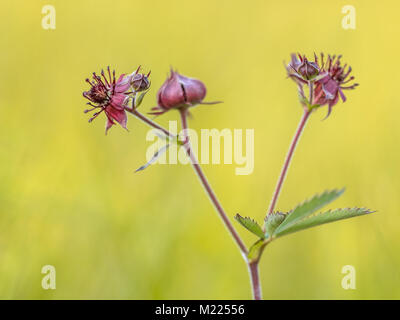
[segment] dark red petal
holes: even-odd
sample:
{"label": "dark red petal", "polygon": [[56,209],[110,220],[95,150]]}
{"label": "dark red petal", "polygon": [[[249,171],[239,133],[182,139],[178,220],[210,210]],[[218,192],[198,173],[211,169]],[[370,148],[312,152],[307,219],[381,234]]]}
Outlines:
{"label": "dark red petal", "polygon": [[106,130],[105,133],[107,134],[108,131],[114,124],[113,120],[107,116],[106,126]]}
{"label": "dark red petal", "polygon": [[119,78],[117,82],[116,81],[115,92],[120,93],[125,92],[129,89],[130,85],[131,76],[130,75],[126,76],[124,75],[126,74],[122,74]]}
{"label": "dark red petal", "polygon": [[329,79],[329,80],[324,83],[323,83],[322,87],[327,99],[331,99],[336,98],[339,87],[338,83],[334,80],[333,79]]}
{"label": "dark red petal", "polygon": [[125,108],[125,104],[127,97],[128,99],[127,95],[126,95],[122,93],[116,93],[112,96],[110,104],[116,109],[122,110]]}
{"label": "dark red petal", "polygon": [[105,111],[108,117],[110,117],[117,122],[124,128],[126,129],[127,121],[127,116],[124,110],[119,110],[114,108],[110,105],[105,108]]}

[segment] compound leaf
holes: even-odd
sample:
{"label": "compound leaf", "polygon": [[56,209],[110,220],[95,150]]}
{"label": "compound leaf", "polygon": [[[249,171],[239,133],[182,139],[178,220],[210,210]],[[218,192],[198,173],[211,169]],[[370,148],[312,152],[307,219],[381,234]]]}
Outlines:
{"label": "compound leaf", "polygon": [[287,228],[280,230],[276,230],[274,235],[277,237],[285,235],[292,233],[309,228],[332,222],[340,220],[358,216],[367,214],[375,212],[365,208],[345,208],[343,209],[331,210],[308,217],[304,218],[304,219],[291,224]]}
{"label": "compound leaf", "polygon": [[321,194],[316,195],[309,200],[307,200],[298,206],[286,216],[285,220],[281,223],[275,231],[275,234],[281,233],[286,229],[290,227],[297,222],[309,216],[314,213],[321,208],[334,200],[340,196],[344,191],[344,189],[339,190],[335,190],[327,191]]}

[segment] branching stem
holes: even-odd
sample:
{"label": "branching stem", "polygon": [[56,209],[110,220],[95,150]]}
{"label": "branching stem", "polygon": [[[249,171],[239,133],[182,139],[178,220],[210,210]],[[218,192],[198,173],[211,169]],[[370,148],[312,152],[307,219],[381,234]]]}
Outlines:
{"label": "branching stem", "polygon": [[[180,112],[184,137],[183,147],[184,147],[191,161],[191,163],[195,171],[198,176],[203,187],[227,229],[230,234],[237,245],[243,257],[247,264],[249,272],[250,280],[254,300],[261,300],[262,298],[261,284],[258,270],[259,260],[251,261],[248,258],[248,251],[246,246],[230,221],[228,217],[207,179],[191,147],[189,137],[187,133],[188,126],[187,121],[187,109],[182,109]],[[148,118],[133,108],[131,109],[126,109],[126,110],[148,125],[162,132],[169,137],[176,137],[176,136],[164,128]]]}
{"label": "branching stem", "polygon": [[298,142],[302,133],[304,129],[311,112],[308,108],[304,108],[304,112],[299,124],[289,148],[282,170],[278,179],[278,181],[268,210],[268,214],[273,213],[277,201],[284,181],[291,161]]}
{"label": "branching stem", "polygon": [[183,131],[185,142],[184,146],[189,157],[192,165],[202,184],[210,200],[213,204],[226,227],[231,235],[238,246],[241,252],[247,261],[247,255],[248,251],[245,245],[236,231],[229,219],[223,208],[213,190],[199,164],[195,154],[191,148],[189,137],[187,134],[188,125],[187,122],[187,109],[184,108],[180,110]]}

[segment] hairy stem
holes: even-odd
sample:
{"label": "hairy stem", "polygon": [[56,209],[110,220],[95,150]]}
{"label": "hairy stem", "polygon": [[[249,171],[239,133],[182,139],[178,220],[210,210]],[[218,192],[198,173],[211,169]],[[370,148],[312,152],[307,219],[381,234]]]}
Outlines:
{"label": "hairy stem", "polygon": [[254,261],[256,262],[252,262],[248,263],[251,284],[253,295],[253,299],[256,300],[262,300],[262,295],[260,279],[259,274],[259,261]]}
{"label": "hairy stem", "polygon": [[156,123],[139,112],[133,108],[126,108],[125,110],[137,117],[137,118],[145,123],[150,126],[162,132],[167,136],[172,138],[175,137],[175,136],[166,129]]}
{"label": "hairy stem", "polygon": [[273,213],[277,201],[284,181],[291,161],[298,142],[301,135],[309,117],[312,111],[305,109],[304,113],[301,119],[298,127],[291,143],[281,172],[278,180],[277,185],[275,190],[268,210],[268,214]]}
{"label": "hairy stem", "polygon": [[[201,168],[195,155],[192,151],[190,145],[189,137],[187,135],[187,110],[182,110],[181,112],[182,126],[184,130],[185,140],[184,144],[189,157],[191,161],[192,165],[196,172],[205,190],[211,201],[214,205],[216,209],[223,221],[228,230],[237,244],[241,252],[247,260],[247,255],[248,251],[245,245],[231,223],[215,194],[208,181],[204,173]],[[170,137],[176,137],[167,130],[134,109],[127,108],[126,110],[148,125],[163,132],[165,134]]]}
{"label": "hairy stem", "polygon": [[180,111],[184,135],[186,151],[191,161],[191,163],[211,201],[214,205],[229,232],[239,248],[246,262],[248,267],[253,297],[256,300],[262,300],[261,286],[258,269],[258,261],[251,261],[247,258],[248,250],[228,218],[228,217],[217,198],[198,162],[198,161],[191,147],[189,138],[187,134],[188,125],[187,122],[187,109],[183,109]]}
{"label": "hairy stem", "polygon": [[185,145],[186,151],[191,161],[191,163],[201,182],[210,200],[215,207],[218,213],[229,232],[238,246],[242,254],[247,262],[247,254],[248,252],[246,247],[230,221],[209,183],[197,160],[196,156],[191,148],[190,142],[187,133],[188,126],[187,121],[187,109],[180,110],[182,124],[182,128],[184,132]]}
{"label": "hairy stem", "polygon": [[[260,280],[258,270],[258,261],[249,261],[248,256],[248,250],[233,226],[210,185],[204,173],[201,168],[195,155],[192,151],[187,133],[188,126],[187,121],[187,110],[182,110],[181,113],[182,126],[184,130],[184,146],[194,169],[198,176],[210,200],[215,207],[227,229],[238,246],[243,257],[247,264],[251,281],[251,286],[254,299],[258,300],[262,300]],[[126,110],[148,125],[163,132],[165,134],[170,137],[176,137],[167,130],[134,109],[134,108]]]}

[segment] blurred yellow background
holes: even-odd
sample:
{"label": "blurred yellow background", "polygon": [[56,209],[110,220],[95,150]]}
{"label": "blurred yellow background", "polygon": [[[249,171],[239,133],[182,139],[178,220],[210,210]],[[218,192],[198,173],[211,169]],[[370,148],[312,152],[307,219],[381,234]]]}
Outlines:
{"label": "blurred yellow background", "polygon": [[[251,297],[246,266],[205,195],[189,165],[156,165],[134,175],[134,170],[145,162],[147,127],[130,116],[128,121],[129,133],[116,125],[104,136],[104,115],[89,125],[82,92],[88,88],[85,78],[109,65],[121,73],[132,72],[140,63],[145,70],[152,70],[152,88],[141,106],[143,112],[156,104],[155,95],[171,65],[184,74],[203,80],[208,88],[207,100],[224,100],[222,105],[197,107],[189,124],[195,129],[208,128],[255,129],[255,167],[252,175],[235,176],[234,165],[205,165],[204,169],[231,218],[236,212],[263,220],[287,149],[301,115],[295,84],[286,78],[283,62],[295,51],[310,55],[314,52],[341,53],[344,61],[351,65],[360,87],[347,93],[348,102],[336,105],[330,118],[322,122],[326,108],[314,114],[303,135],[277,208],[286,211],[315,193],[337,187],[347,187],[346,193],[330,207],[363,206],[378,210],[375,214],[324,226],[285,237],[268,246],[260,265],[265,299],[400,299],[400,237],[398,233],[400,218],[399,86],[396,77],[399,46],[398,1],[211,1],[87,1],[1,1],[0,10],[0,293],[0,298],[48,299],[247,299]],[[57,274],[57,290],[43,290],[41,268],[48,264],[55,265]],[[56,8],[56,30],[44,30],[41,25],[42,6],[50,3]],[[343,265],[353,265],[357,270],[356,290],[344,290],[341,286]],[[356,30],[343,30],[341,8],[349,3],[356,7]],[[179,115],[175,111],[157,118],[163,126]],[[248,245],[256,239],[234,222]]]}

